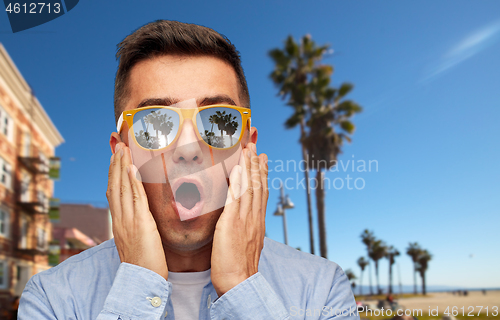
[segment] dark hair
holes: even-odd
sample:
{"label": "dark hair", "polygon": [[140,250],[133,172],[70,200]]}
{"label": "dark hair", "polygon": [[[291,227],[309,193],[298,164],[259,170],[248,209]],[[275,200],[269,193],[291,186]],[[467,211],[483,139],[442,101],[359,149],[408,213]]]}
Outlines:
{"label": "dark hair", "polygon": [[117,121],[123,109],[124,101],[129,93],[127,86],[130,71],[136,63],[152,57],[170,54],[194,56],[208,55],[218,58],[230,64],[235,71],[239,82],[239,97],[245,107],[250,107],[250,99],[247,85],[239,54],[234,45],[224,36],[209,28],[193,24],[182,23],[177,21],[157,20],[138,29],[124,39],[118,46],[116,57],[119,61],[118,69],[116,74],[114,99],[115,121]]}

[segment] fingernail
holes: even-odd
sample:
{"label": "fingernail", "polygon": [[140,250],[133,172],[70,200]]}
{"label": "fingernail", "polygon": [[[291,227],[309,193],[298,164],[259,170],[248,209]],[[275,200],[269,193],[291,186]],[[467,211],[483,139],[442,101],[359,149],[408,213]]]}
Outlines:
{"label": "fingernail", "polygon": [[139,182],[142,182],[142,178],[140,174],[140,173],[135,165],[132,165],[132,168],[134,175]]}
{"label": "fingernail", "polygon": [[247,151],[247,157],[250,158],[251,157],[251,153],[248,149]]}
{"label": "fingernail", "polygon": [[122,146],[120,143],[116,145],[115,149],[115,153],[119,151],[122,147]]}
{"label": "fingernail", "polygon": [[124,157],[123,156],[124,153],[122,148],[120,151],[120,157]]}
{"label": "fingernail", "polygon": [[130,173],[130,169],[127,165],[126,170],[127,168],[127,173]]}
{"label": "fingernail", "polygon": [[114,153],[110,158],[110,164],[112,164],[114,159]]}
{"label": "fingernail", "polygon": [[240,166],[238,166],[238,173],[241,174],[242,172],[242,167]]}

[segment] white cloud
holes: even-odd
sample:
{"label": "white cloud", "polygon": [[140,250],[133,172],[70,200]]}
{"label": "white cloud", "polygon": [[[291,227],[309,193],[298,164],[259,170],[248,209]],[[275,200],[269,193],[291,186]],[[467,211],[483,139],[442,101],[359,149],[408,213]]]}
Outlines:
{"label": "white cloud", "polygon": [[424,78],[424,81],[428,81],[463,62],[468,59],[487,48],[499,40],[500,40],[500,21],[496,21],[468,35],[457,44],[447,51],[434,67],[431,67]]}

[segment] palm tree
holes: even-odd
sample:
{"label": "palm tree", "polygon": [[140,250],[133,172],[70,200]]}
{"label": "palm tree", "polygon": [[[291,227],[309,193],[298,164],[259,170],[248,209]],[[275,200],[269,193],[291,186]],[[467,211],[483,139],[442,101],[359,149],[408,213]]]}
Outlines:
{"label": "palm tree", "polygon": [[[145,123],[147,123],[146,132],[148,131],[149,124],[152,124],[153,128],[156,132],[156,138],[159,142],[159,136],[158,131],[162,132],[166,140],[166,144],[168,144],[168,135],[172,130],[174,124],[171,120],[173,116],[168,116],[168,114],[162,114],[158,111],[153,111],[145,117]],[[148,134],[148,139],[150,138]]]}
{"label": "palm tree", "polygon": [[379,260],[386,256],[387,254],[387,249],[388,249],[384,242],[381,240],[375,240],[369,253],[370,258],[374,261],[377,284],[377,294],[381,294],[382,290],[380,288],[379,279],[378,264]]}
{"label": "palm tree", "polygon": [[392,294],[392,266],[395,262],[395,257],[399,256],[400,254],[400,252],[395,248],[392,245],[387,248],[387,252],[386,257],[389,261],[389,279],[388,294]]}
{"label": "palm tree", "polygon": [[[362,241],[366,246],[367,247],[368,261],[369,263],[369,252],[370,252],[374,242],[375,242],[375,237],[372,231],[367,230],[366,228],[363,233],[361,235]],[[369,279],[370,295],[373,295],[372,281],[371,274],[371,264],[368,264],[369,268],[368,273],[369,271]]]}
{"label": "palm tree", "polygon": [[309,174],[309,159],[304,141],[306,134],[306,114],[310,108],[309,103],[310,88],[309,87],[313,71],[321,61],[330,46],[317,46],[310,36],[306,35],[301,39],[299,44],[295,42],[292,36],[288,36],[283,49],[277,48],[270,51],[269,55],[275,63],[274,71],[269,75],[279,91],[278,95],[284,99],[288,99],[287,105],[293,108],[294,112],[290,118],[285,121],[285,128],[290,129],[300,125],[300,137],[299,141],[301,145],[303,160],[306,164],[304,172],[305,177],[310,243],[310,253],[315,255],[312,211]]}
{"label": "palm tree", "polygon": [[306,123],[310,129],[308,135],[305,140],[306,147],[313,160],[309,162],[310,169],[316,169],[316,179],[317,183],[316,194],[316,200],[320,240],[320,251],[322,257],[327,258],[326,224],[325,207],[325,201],[324,170],[327,170],[336,165],[338,156],[341,152],[344,141],[351,142],[351,136],[356,128],[351,121],[351,117],[356,113],[361,112],[362,108],[354,102],[349,100],[342,101],[352,88],[352,85],[345,83],[338,90],[329,86],[330,78],[333,72],[333,68],[330,65],[315,69],[315,77],[312,83],[313,93],[313,99],[310,117]]}
{"label": "palm tree", "polygon": [[229,136],[230,140],[230,146],[234,145],[233,144],[232,137],[238,128],[239,124],[237,121],[235,121],[237,117],[236,116],[232,116],[232,114],[229,114],[224,118],[225,122],[225,128],[226,132]]}
{"label": "palm tree", "polygon": [[354,273],[351,269],[349,269],[345,271],[346,276],[347,276],[349,281],[352,280],[357,279],[357,278]]}
{"label": "palm tree", "polygon": [[213,127],[215,123],[217,123],[218,120],[216,115],[214,114],[212,114],[208,119],[209,123],[211,123],[211,131],[209,131],[213,133]]}
{"label": "palm tree", "polygon": [[222,141],[224,131],[226,130],[226,122],[225,118],[226,114],[225,111],[219,112],[221,111],[216,111],[216,115],[215,115],[217,122],[216,122],[221,133],[221,139]]}
{"label": "palm tree", "polygon": [[354,290],[355,285],[354,281],[351,282],[351,280],[354,280],[357,279],[356,275],[354,273],[351,269],[349,269],[345,271],[345,275],[346,275],[348,279],[351,283],[351,286]]}
{"label": "palm tree", "polygon": [[421,250],[422,250],[417,242],[413,242],[415,243],[409,243],[409,247],[406,249],[406,253],[410,256],[413,262],[413,266],[414,268],[413,272],[414,280],[414,293],[416,296],[417,292],[416,280],[417,266],[418,258],[420,254]]}
{"label": "palm tree", "polygon": [[428,262],[432,259],[432,255],[426,250],[421,250],[421,251],[418,257],[417,264],[417,270],[420,274],[422,279],[422,291],[423,295],[426,295],[426,281],[425,274],[428,268]]}
{"label": "palm tree", "polygon": [[[312,212],[310,206],[309,169],[317,170],[317,184],[316,193],[318,217],[320,252],[322,257],[327,258],[327,253],[324,180],[324,169],[328,169],[335,165],[337,157],[340,152],[344,140],[350,142],[350,136],[355,128],[350,119],[354,114],[362,110],[360,106],[351,101],[341,101],[352,89],[352,85],[345,83],[338,90],[330,87],[330,79],[333,73],[333,66],[320,64],[322,58],[329,49],[329,45],[317,46],[310,36],[306,34],[298,45],[290,35],[286,40],[284,50],[278,49],[271,50],[269,54],[276,63],[275,69],[271,74],[271,78],[280,89],[279,94],[284,98],[288,98],[288,105],[294,108],[295,113],[285,122],[286,127],[290,128],[301,125],[301,141],[303,157],[307,167],[305,171],[307,188],[311,250],[313,252]],[[313,158],[321,161],[310,161],[309,156]]]}
{"label": "palm tree", "polygon": [[360,257],[357,261],[357,263],[359,266],[361,270],[359,290],[359,295],[362,295],[362,283],[363,273],[365,268],[369,263],[370,262],[363,257]]}
{"label": "palm tree", "polygon": [[166,114],[162,114],[164,115],[159,115],[159,125],[158,127],[162,134],[165,138],[165,143],[168,144],[168,136],[172,130],[174,125],[175,124],[171,121],[172,117],[173,116],[169,116]]}

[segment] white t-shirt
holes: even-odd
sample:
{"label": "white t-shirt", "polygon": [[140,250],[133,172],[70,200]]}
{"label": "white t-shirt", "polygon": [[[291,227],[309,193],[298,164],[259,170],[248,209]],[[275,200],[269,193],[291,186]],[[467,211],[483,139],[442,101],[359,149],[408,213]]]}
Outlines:
{"label": "white t-shirt", "polygon": [[210,269],[200,272],[173,272],[169,271],[168,276],[168,281],[172,283],[173,286],[171,296],[175,316],[176,320],[195,320],[199,319],[200,302],[204,286],[208,284],[210,280]]}

